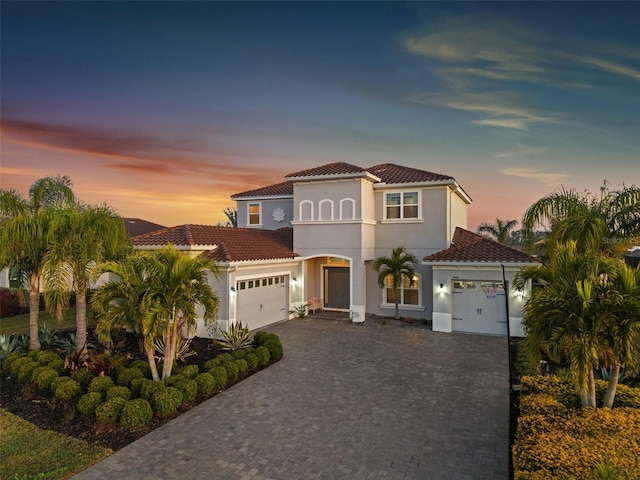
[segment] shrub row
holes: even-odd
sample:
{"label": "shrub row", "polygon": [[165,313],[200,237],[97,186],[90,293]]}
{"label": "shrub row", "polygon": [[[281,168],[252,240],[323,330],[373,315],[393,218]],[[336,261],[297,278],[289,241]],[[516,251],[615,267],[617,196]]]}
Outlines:
{"label": "shrub row", "polygon": [[[604,468],[615,471],[619,480],[640,478],[640,457],[637,452],[640,447],[640,403],[636,403],[640,395],[640,389],[618,384],[617,404],[624,405],[614,409],[602,408],[580,408],[575,389],[571,381],[552,376],[522,377],[520,414],[513,452],[514,478],[518,480],[597,478],[596,471]],[[597,384],[598,395],[603,399],[607,383],[600,380]],[[630,404],[635,404],[637,408],[630,408]]]}
{"label": "shrub row", "polygon": [[74,378],[65,375],[64,362],[56,352],[37,350],[25,354],[18,352],[11,353],[2,363],[2,369],[18,377],[19,381],[35,385],[40,391],[52,393],[61,402],[77,402],[78,411],[95,418],[103,424],[118,424],[126,426],[135,426],[147,424],[155,414],[162,416],[172,416],[182,404],[192,402],[199,394],[209,396],[217,389],[222,389],[250,370],[268,365],[271,359],[282,357],[282,346],[276,334],[260,333],[254,347],[218,355],[204,364],[204,373],[195,365],[186,366],[162,382],[152,382],[149,365],[145,360],[119,361],[107,376],[96,376],[91,369],[84,367],[76,371]]}

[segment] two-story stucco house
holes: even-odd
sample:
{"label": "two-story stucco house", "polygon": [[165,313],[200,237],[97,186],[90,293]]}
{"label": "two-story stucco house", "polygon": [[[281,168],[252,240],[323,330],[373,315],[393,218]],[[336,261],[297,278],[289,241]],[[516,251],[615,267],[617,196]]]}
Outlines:
{"label": "two-story stucco house", "polygon": [[[388,163],[366,168],[344,163],[335,163],[289,174],[284,182],[232,195],[237,203],[238,228],[183,225],[136,237],[132,240],[136,247],[148,249],[171,243],[180,249],[217,260],[223,272],[220,279],[209,278],[220,299],[219,326],[224,329],[232,322],[241,322],[253,329],[290,318],[290,310],[311,298],[320,299],[321,309],[349,311],[355,323],[364,321],[367,314],[394,315],[394,305],[390,289],[379,287],[372,265],[375,258],[389,253],[400,244],[424,261],[417,266],[413,284],[403,284],[400,294],[401,316],[433,320],[433,330],[506,334],[509,319],[512,335],[521,335],[521,309],[526,292],[516,292],[509,288],[515,273],[521,266],[535,261],[532,257],[467,231],[467,207],[472,200],[453,177]],[[202,327],[196,334],[207,335]]]}

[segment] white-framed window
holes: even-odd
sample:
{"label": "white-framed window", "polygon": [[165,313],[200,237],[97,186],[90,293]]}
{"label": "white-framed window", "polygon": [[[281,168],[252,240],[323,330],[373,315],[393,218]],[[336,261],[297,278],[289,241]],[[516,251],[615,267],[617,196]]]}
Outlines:
{"label": "white-framed window", "polygon": [[333,200],[328,199],[324,199],[319,202],[318,207],[318,218],[320,221],[325,220],[333,220],[334,212],[334,204]]}
{"label": "white-framed window", "polygon": [[[421,281],[420,275],[414,274],[412,283],[406,276],[403,276],[403,280],[397,293],[397,296],[399,305],[416,306],[421,305],[420,285]],[[385,287],[383,290],[383,303],[388,304],[395,304],[396,296],[392,287],[393,284],[391,276],[388,276],[385,283]]]}
{"label": "white-framed window", "polygon": [[261,202],[256,202],[254,203],[248,203],[248,225],[262,225],[261,218]]}
{"label": "white-framed window", "polygon": [[418,219],[419,217],[420,191],[406,191],[404,192],[390,192],[385,194],[385,219],[393,220],[400,219]]}
{"label": "white-framed window", "polygon": [[352,198],[344,198],[340,200],[340,220],[355,220],[355,200]]}

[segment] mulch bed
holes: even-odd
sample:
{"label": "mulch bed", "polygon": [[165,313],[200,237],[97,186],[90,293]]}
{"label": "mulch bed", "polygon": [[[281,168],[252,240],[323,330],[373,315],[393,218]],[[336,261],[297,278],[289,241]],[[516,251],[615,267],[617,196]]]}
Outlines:
{"label": "mulch bed", "polygon": [[[177,413],[169,417],[162,418],[155,415],[151,422],[143,427],[129,428],[98,425],[93,418],[84,415],[58,401],[50,394],[43,394],[34,388],[19,382],[16,377],[0,370],[0,408],[16,415],[43,429],[56,431],[115,451],[120,449],[211,397],[199,397],[191,403],[181,406]],[[191,340],[191,350],[195,351],[196,355],[187,357],[182,365],[197,364],[201,367],[208,360],[215,357],[221,351],[212,340],[197,337]],[[122,332],[121,337],[114,340],[115,347],[110,351],[126,358],[147,358],[141,353],[139,339],[135,335]],[[88,341],[97,347],[95,352],[103,351],[93,332],[88,332]]]}

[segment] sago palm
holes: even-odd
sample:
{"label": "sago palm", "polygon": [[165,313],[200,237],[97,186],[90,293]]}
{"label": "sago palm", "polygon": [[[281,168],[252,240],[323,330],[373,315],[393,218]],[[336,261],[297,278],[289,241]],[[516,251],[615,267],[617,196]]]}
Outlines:
{"label": "sago palm", "polygon": [[404,246],[399,246],[392,249],[391,257],[382,256],[374,259],[373,268],[378,275],[378,283],[381,288],[386,288],[389,280],[391,284],[390,286],[394,294],[395,312],[394,319],[399,319],[399,298],[400,288],[405,278],[409,280],[409,285],[413,286],[416,266],[419,262],[416,256],[410,252],[406,250]]}

